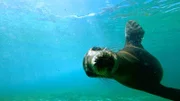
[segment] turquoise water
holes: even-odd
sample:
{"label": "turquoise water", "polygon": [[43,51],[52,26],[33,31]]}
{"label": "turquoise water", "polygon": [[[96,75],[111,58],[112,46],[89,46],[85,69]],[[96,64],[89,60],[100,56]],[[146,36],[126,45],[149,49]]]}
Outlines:
{"label": "turquoise water", "polygon": [[151,53],[158,58],[162,65],[164,70],[164,74],[162,82],[164,85],[180,89],[180,61],[179,57],[180,45],[180,4],[179,0],[96,0],[52,0],[27,0],[0,0],[0,82],[0,101],[170,101],[165,99],[143,92],[128,88],[120,84],[113,80],[88,78],[83,70],[82,61],[85,53],[93,46],[104,46],[116,51],[124,46],[124,29],[126,21],[133,19],[140,23],[143,27],[146,33],[143,42],[143,46]]}

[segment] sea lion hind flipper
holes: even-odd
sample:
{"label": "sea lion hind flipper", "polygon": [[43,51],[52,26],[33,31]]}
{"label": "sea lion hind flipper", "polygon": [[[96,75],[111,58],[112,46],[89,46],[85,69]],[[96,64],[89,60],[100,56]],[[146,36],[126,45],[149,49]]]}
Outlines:
{"label": "sea lion hind flipper", "polygon": [[136,47],[143,48],[143,45],[142,47],[141,42],[144,36],[145,31],[143,29],[138,23],[132,20],[129,20],[126,24],[125,31],[126,43],[126,47],[128,45],[132,45]]}
{"label": "sea lion hind flipper", "polygon": [[174,101],[180,101],[180,89],[177,89],[164,86],[160,84],[159,85],[154,87],[150,87],[147,89],[150,89],[146,91],[150,93],[152,94],[166,98]]}

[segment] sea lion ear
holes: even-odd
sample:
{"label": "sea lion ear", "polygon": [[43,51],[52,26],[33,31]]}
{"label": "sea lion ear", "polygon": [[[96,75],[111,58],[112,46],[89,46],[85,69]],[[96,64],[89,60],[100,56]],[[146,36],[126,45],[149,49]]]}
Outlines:
{"label": "sea lion ear", "polygon": [[145,33],[142,27],[136,22],[132,20],[129,20],[126,24],[125,31],[126,43],[126,47],[128,45],[132,45],[138,47],[143,48],[143,45],[142,47],[141,42],[144,36],[144,32]]}

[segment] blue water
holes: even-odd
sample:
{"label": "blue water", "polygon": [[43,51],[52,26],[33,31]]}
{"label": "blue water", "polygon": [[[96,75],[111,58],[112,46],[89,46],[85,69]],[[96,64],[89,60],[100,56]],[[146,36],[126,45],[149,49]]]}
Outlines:
{"label": "blue water", "polygon": [[88,78],[85,73],[82,66],[82,60],[86,52],[93,46],[100,46],[107,47],[115,51],[116,51],[124,47],[124,28],[127,21],[132,19],[135,20],[142,25],[146,33],[142,44],[147,50],[159,59],[163,66],[164,72],[162,83],[167,86],[176,88],[180,88],[180,61],[179,57],[180,45],[180,4],[179,0],[99,0],[22,0],[0,0],[0,82],[0,101],[170,101],[165,99],[143,92],[128,88],[120,84],[113,80]]}

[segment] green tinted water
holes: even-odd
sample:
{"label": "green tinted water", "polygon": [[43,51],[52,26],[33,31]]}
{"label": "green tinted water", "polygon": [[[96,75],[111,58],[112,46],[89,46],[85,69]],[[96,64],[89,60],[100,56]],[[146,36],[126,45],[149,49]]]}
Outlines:
{"label": "green tinted water", "polygon": [[52,1],[54,2],[40,0],[40,1],[27,0],[15,1],[2,0],[0,3],[0,58],[0,78],[1,82],[0,87],[0,101],[170,101],[165,99],[125,87],[112,80],[87,78],[82,68],[82,59],[87,50],[93,46],[104,46],[116,51],[123,47],[124,43],[124,27],[126,22],[132,19],[138,21],[143,27],[146,33],[143,42],[143,46],[150,52],[159,59],[162,64],[164,71],[163,84],[170,87],[180,88],[179,50],[180,42],[179,40],[180,36],[180,2],[177,0],[150,0],[146,1],[138,0],[106,1],[105,6],[103,1],[86,1],[78,0],[74,2],[71,0],[64,1],[64,3],[57,1]]}

